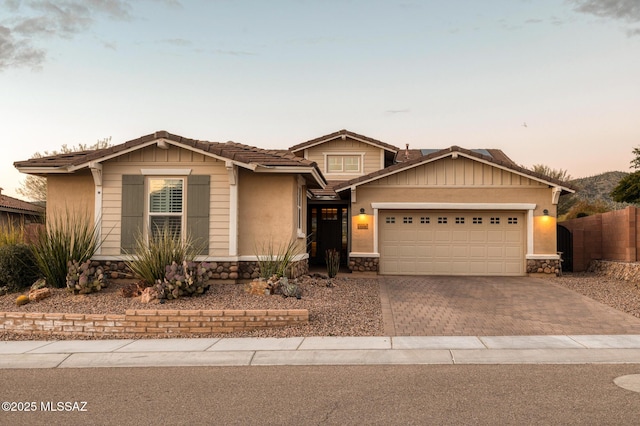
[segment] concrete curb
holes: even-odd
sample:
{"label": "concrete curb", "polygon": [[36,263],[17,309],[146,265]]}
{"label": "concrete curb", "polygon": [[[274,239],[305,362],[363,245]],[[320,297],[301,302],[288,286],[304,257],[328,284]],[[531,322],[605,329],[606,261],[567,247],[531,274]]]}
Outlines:
{"label": "concrete curb", "polygon": [[491,364],[582,364],[595,363],[612,364],[623,363],[640,364],[640,335],[572,335],[568,336],[410,336],[334,337],[176,339],[27,341],[0,342],[0,369],[134,367],[202,366],[347,365]]}

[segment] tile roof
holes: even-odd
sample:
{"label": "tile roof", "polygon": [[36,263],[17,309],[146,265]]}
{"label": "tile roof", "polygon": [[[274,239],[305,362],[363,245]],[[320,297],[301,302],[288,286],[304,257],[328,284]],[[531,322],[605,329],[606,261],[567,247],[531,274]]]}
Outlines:
{"label": "tile roof", "polygon": [[309,189],[315,199],[320,198],[339,198],[339,196],[336,192],[334,188],[339,185],[345,181],[329,181],[326,187],[322,189]]}
{"label": "tile roof", "polygon": [[247,164],[254,164],[267,167],[274,166],[290,166],[317,167],[316,163],[297,156],[290,152],[282,150],[267,150],[232,142],[212,142],[189,139],[163,131],[159,131],[124,143],[103,149],[70,153],[15,162],[14,166],[18,168],[41,167],[51,167],[55,168],[80,166],[92,161],[100,160],[106,157],[113,157],[137,147],[161,139],[172,141],[198,150],[231,160]]}
{"label": "tile roof", "polygon": [[39,206],[35,204],[14,198],[0,193],[0,211],[9,211],[17,213],[32,214],[37,214],[35,215],[43,214],[45,210],[44,207]]}
{"label": "tile roof", "polygon": [[518,173],[536,178],[552,184],[557,185],[569,190],[575,190],[575,188],[567,183],[551,177],[538,173],[532,171],[516,164],[500,150],[491,149],[487,150],[491,155],[483,154],[477,150],[471,150],[452,145],[450,148],[434,151],[422,156],[416,156],[405,161],[354,179],[339,184],[334,186],[334,190],[338,192],[342,191],[351,186],[376,179],[376,178],[395,173],[430,160],[436,159],[450,153],[457,152],[512,170]]}
{"label": "tile roof", "polygon": [[352,138],[361,140],[381,147],[389,151],[396,152],[400,150],[400,148],[372,138],[349,131],[345,129],[343,129],[336,132],[310,140],[290,147],[289,150],[293,152],[316,145],[323,142],[334,139],[341,136],[348,136]]}

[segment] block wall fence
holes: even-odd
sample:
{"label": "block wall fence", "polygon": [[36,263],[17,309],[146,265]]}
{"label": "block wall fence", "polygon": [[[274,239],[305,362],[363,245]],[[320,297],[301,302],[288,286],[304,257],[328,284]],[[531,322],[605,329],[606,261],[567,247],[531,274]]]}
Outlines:
{"label": "block wall fence", "polygon": [[577,272],[586,271],[591,261],[600,260],[627,262],[639,262],[640,236],[639,232],[640,212],[638,208],[631,206],[624,209],[560,222],[557,224],[568,229],[572,233],[573,257],[573,271]]}

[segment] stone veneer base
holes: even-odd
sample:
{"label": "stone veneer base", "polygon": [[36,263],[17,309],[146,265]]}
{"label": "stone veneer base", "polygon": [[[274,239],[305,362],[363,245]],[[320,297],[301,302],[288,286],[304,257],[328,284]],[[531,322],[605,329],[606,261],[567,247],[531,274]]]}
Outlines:
{"label": "stone veneer base", "polygon": [[349,270],[356,272],[378,272],[379,261],[379,257],[350,257],[348,264]]}
{"label": "stone veneer base", "polygon": [[[208,261],[212,271],[212,280],[229,280],[233,281],[238,280],[248,280],[260,277],[258,262],[254,261],[232,261],[226,262]],[[132,277],[131,272],[123,261],[105,261],[93,260],[92,266],[102,265],[109,279],[123,279]],[[303,259],[291,264],[289,278],[295,278],[309,273],[309,266],[308,259]]]}
{"label": "stone veneer base", "polygon": [[46,313],[0,312],[0,330],[23,334],[38,335],[119,336],[157,337],[183,334],[198,334],[225,333],[306,324],[309,320],[309,312],[305,309],[293,310],[127,310],[125,315]]}
{"label": "stone veneer base", "polygon": [[558,259],[527,259],[527,274],[548,274],[561,275],[561,261]]}

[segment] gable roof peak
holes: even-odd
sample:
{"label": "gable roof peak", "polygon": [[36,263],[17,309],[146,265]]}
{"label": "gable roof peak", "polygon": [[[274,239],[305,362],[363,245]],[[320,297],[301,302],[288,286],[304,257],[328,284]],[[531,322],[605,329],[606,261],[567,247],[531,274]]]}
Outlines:
{"label": "gable roof peak", "polygon": [[341,137],[343,138],[348,137],[368,144],[376,146],[393,153],[400,151],[400,148],[382,141],[365,136],[345,129],[342,129],[335,132],[316,138],[300,143],[289,148],[290,152],[295,152],[321,144]]}

